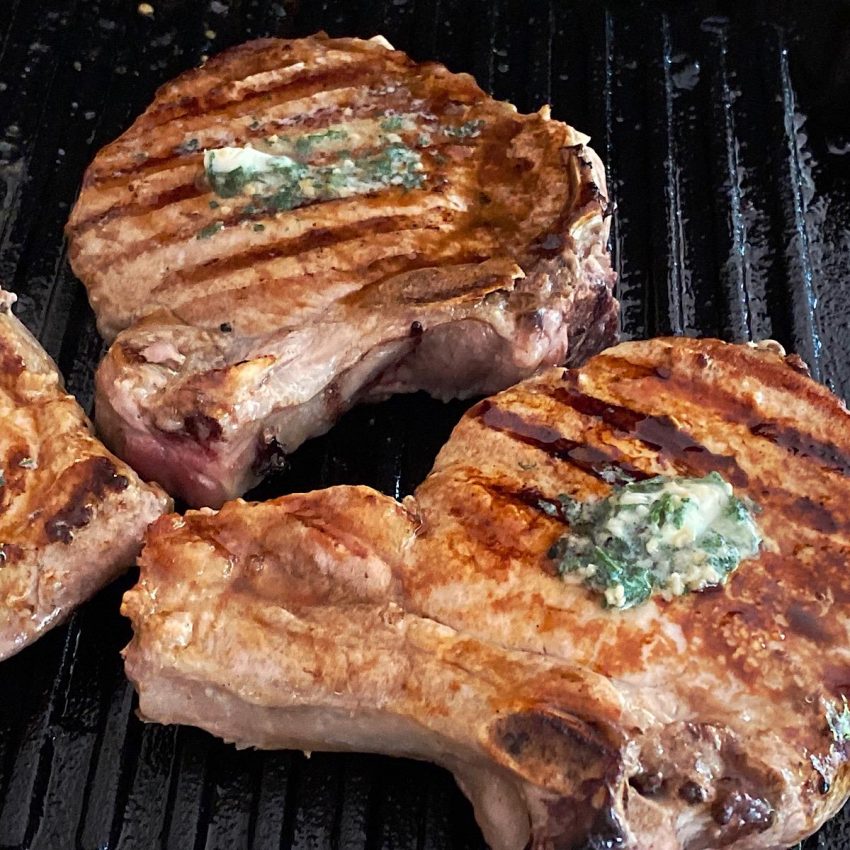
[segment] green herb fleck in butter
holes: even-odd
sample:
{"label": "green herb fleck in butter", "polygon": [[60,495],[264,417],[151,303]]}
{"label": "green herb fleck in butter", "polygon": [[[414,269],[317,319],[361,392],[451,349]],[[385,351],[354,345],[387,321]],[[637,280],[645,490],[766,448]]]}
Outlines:
{"label": "green herb fleck in butter", "polygon": [[571,525],[570,531],[553,546],[549,553],[561,575],[575,572],[593,590],[600,594],[606,607],[627,608],[640,604],[656,593],[668,598],[723,583],[744,559],[757,554],[761,540],[750,506],[733,495],[732,488],[719,474],[713,472],[704,478],[658,477],[615,487],[609,497],[584,504],[561,496],[562,512]]}
{"label": "green herb fleck in butter", "polygon": [[443,129],[447,136],[454,138],[462,139],[475,137],[479,135],[481,130],[484,125],[484,121],[479,119],[474,119],[455,126],[448,126]]}
{"label": "green herb fleck in butter", "polygon": [[387,131],[394,132],[404,128],[405,124],[405,120],[403,116],[399,115],[390,115],[381,122],[381,128]]}
{"label": "green herb fleck in butter", "polygon": [[195,152],[199,149],[199,139],[192,137],[185,140],[175,148],[175,152],[179,155]]}
{"label": "green herb fleck in butter", "polygon": [[315,147],[336,141],[349,139],[348,131],[341,129],[331,128],[326,130],[314,133],[302,135],[297,138],[294,143],[295,150],[301,155],[305,155],[311,152]]}
{"label": "green herb fleck in butter", "polygon": [[208,239],[220,231],[224,226],[223,222],[219,221],[216,221],[200,229],[195,237],[198,239]]}
{"label": "green herb fleck in butter", "polygon": [[207,180],[216,195],[226,198],[248,195],[253,201],[241,211],[248,216],[259,212],[270,213],[293,209],[308,203],[349,197],[372,192],[383,187],[398,186],[408,189],[420,187],[425,179],[420,154],[401,142],[390,142],[377,152],[353,159],[348,151],[341,151],[333,163],[317,165],[302,162],[285,155],[271,155],[247,146],[240,148],[233,147],[207,151],[204,160]]}

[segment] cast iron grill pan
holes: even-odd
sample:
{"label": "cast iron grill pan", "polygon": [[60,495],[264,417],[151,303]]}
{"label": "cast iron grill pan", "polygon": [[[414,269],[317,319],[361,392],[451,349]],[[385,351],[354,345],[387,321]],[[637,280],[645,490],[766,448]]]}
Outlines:
{"label": "cast iron grill pan", "polygon": [[[627,4],[433,0],[286,3],[273,0],[153,0],[154,16],[141,15],[134,0],[0,0],[0,279],[20,295],[18,313],[58,361],[71,391],[90,409],[93,371],[103,350],[82,288],[67,268],[62,229],[87,162],[149,103],[156,87],[213,52],[261,35],[383,35],[418,59],[438,58],[455,71],[470,71],[489,91],[527,111],[551,101],[554,115],[589,133],[608,167],[611,193],[617,205],[612,235],[626,338],[668,333],[717,335],[734,341],[772,337],[803,357],[816,377],[846,399],[850,390],[850,9],[842,3]],[[234,850],[251,848],[444,850],[483,846],[469,808],[448,774],[429,765],[373,756],[240,752],[195,729],[140,724],[118,653],[130,636],[117,604],[132,575],[108,589],[31,648],[0,666],[0,848]],[[466,405],[442,404],[418,395],[354,410],[326,436],[302,446],[284,472],[254,491],[259,498],[342,483],[365,483],[397,497],[408,493],[421,481]],[[804,846],[850,850],[850,816],[842,813]]]}

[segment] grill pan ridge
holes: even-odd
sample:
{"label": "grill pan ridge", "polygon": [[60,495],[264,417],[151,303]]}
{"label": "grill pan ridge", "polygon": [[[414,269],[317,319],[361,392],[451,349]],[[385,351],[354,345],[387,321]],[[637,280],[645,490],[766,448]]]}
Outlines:
{"label": "grill pan ridge", "polygon": [[[0,279],[20,296],[18,313],[60,365],[70,390],[91,409],[94,368],[103,351],[83,289],[67,267],[62,230],[87,162],[146,106],[158,85],[227,46],[262,35],[383,35],[417,59],[438,59],[455,71],[471,71],[485,89],[527,111],[551,101],[554,115],[590,134],[607,167],[615,208],[612,237],[625,339],[668,333],[717,336],[736,341],[773,337],[803,357],[815,376],[846,400],[850,393],[850,5],[841,2],[617,3],[497,0],[378,0],[370,3],[257,0],[152,0],[153,15],[132,0],[1,0],[0,5]],[[0,667],[0,848],[242,849],[397,848],[424,850],[483,847],[470,810],[448,774],[429,765],[372,756],[238,751],[197,730],[140,724],[118,652],[130,635],[117,607],[132,573],[80,609],[67,623]],[[401,497],[418,485],[467,403],[440,404],[420,394],[350,411],[330,433],[301,447],[283,472],[253,492],[259,498],[342,483],[362,483]],[[850,850],[850,808],[802,846]]]}

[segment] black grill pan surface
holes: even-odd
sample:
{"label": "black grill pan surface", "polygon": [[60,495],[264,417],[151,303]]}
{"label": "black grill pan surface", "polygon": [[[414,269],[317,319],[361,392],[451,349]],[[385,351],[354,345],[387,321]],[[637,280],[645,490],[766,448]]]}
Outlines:
{"label": "black grill pan surface", "polygon": [[[83,289],[67,267],[62,230],[88,161],[148,104],[157,86],[223,48],[262,35],[306,35],[323,28],[332,35],[383,35],[418,59],[439,59],[456,71],[471,71],[486,89],[527,111],[550,101],[554,115],[589,133],[606,163],[616,209],[612,234],[625,338],[670,333],[713,335],[736,341],[773,337],[803,357],[814,375],[845,399],[850,395],[850,6],[842,3],[570,3],[503,0],[384,0],[369,3],[262,0],[151,0],[153,12],[131,0],[0,0],[0,280],[20,295],[18,313],[58,361],[71,391],[90,409],[93,371],[103,349]],[[0,848],[234,850],[253,848],[444,850],[483,846],[469,807],[447,773],[428,765],[373,756],[240,752],[195,729],[141,724],[118,654],[130,634],[117,609],[131,574],[79,610],[68,623],[0,667]],[[417,395],[351,411],[328,435],[302,446],[282,473],[256,490],[258,498],[342,483],[366,483],[394,496],[406,495],[421,481],[466,404],[442,404]],[[850,810],[846,810],[803,846],[850,850]]]}

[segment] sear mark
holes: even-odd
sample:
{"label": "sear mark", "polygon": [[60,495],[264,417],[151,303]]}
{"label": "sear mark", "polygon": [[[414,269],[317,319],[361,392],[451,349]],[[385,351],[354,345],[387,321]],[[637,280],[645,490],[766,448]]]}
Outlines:
{"label": "sear mark", "polygon": [[651,476],[629,463],[620,452],[612,448],[605,449],[562,437],[557,430],[547,425],[532,422],[513,412],[498,407],[488,400],[479,404],[474,413],[488,427],[507,434],[514,439],[541,450],[553,457],[567,462],[600,480],[611,483],[612,474],[623,474],[628,480],[645,480]]}
{"label": "sear mark", "polygon": [[742,487],[748,483],[748,476],[733,457],[714,453],[681,428],[671,417],[650,415],[619,405],[606,402],[567,387],[557,387],[552,394],[553,398],[582,414],[599,419],[607,425],[625,434],[637,437],[641,442],[661,455],[679,462],[692,471],[705,473],[716,470],[735,486]]}
{"label": "sear mark", "polygon": [[91,458],[72,468],[76,471],[82,467],[80,480],[70,494],[66,505],[45,522],[45,534],[50,542],[70,543],[73,539],[74,531],[87,525],[92,520],[94,504],[110,492],[120,492],[126,489],[129,483],[127,478],[117,473],[115,466],[107,457]]}

